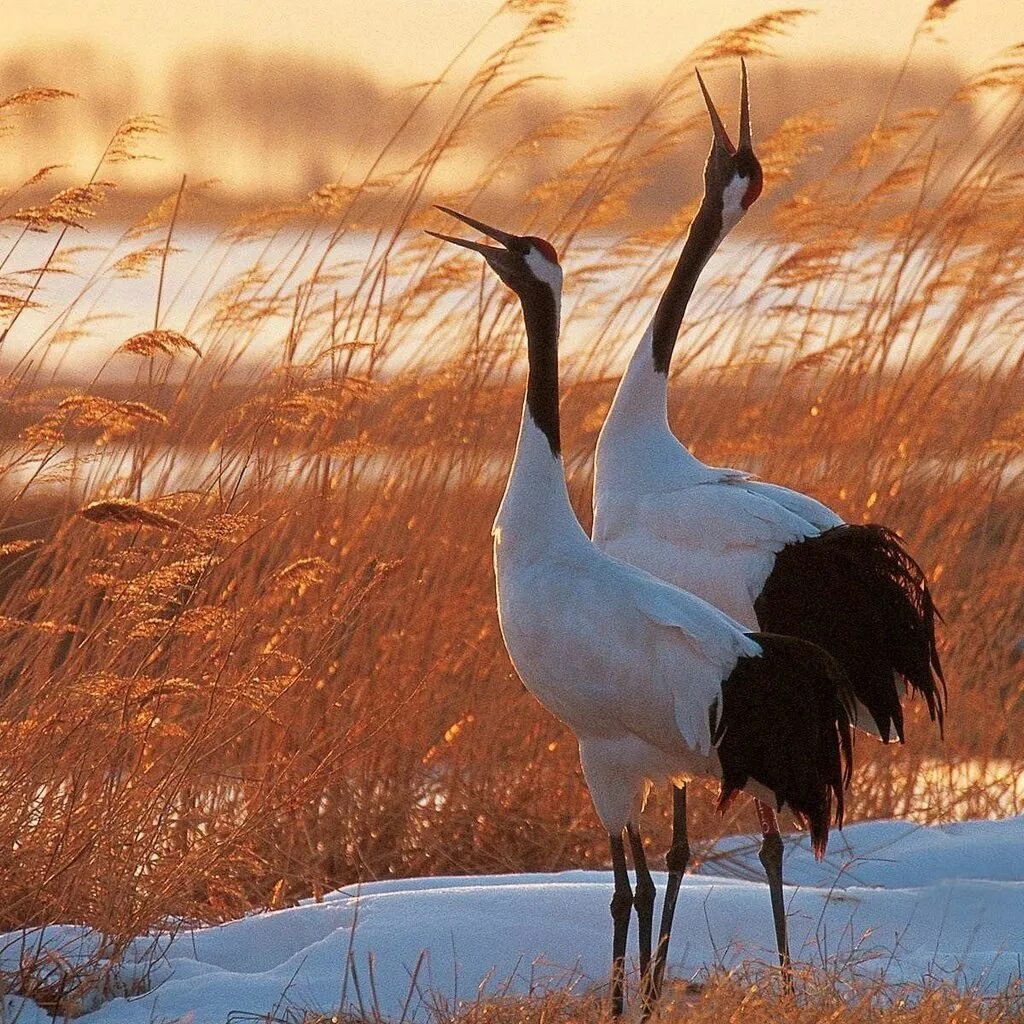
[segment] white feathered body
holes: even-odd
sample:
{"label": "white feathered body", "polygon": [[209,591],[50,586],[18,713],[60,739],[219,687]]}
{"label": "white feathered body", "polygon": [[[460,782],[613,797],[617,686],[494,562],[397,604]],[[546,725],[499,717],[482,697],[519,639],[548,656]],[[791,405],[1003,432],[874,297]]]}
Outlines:
{"label": "white feathered body", "polygon": [[786,488],[761,482],[740,471],[707,466],[691,454],[673,434],[667,422],[665,377],[654,372],[649,331],[634,355],[600,435],[596,454],[593,540],[600,549],[695,594],[719,608],[751,630],[759,628],[753,608],[781,548],[843,523],[840,517],[819,502]]}
{"label": "white feathered body", "polygon": [[676,482],[675,488],[632,493],[604,488],[595,506],[594,541],[603,551],[702,597],[753,631],[759,628],[753,606],[774,565],[775,555],[787,545],[818,534],[826,527],[842,523],[836,516],[830,521],[813,506],[800,511],[799,495],[755,481],[733,471],[707,467],[700,480],[690,483]]}
{"label": "white feathered body", "polygon": [[516,670],[530,691],[577,734],[586,778],[602,823],[613,834],[638,815],[648,785],[703,775],[717,777],[721,771],[711,741],[709,711],[721,695],[721,686],[741,656],[756,657],[762,651],[738,623],[716,608],[598,550],[582,530],[569,503],[561,464],[527,414],[524,418],[513,472],[494,526],[494,550],[500,624],[505,643]]}
{"label": "white feathered body", "polygon": [[[600,435],[595,458],[594,514],[593,541],[600,550],[708,601],[749,630],[759,630],[755,605],[782,548],[843,524],[844,520],[821,502],[793,490],[755,479],[742,471],[712,467],[698,460],[674,435],[667,422],[665,377],[654,372],[649,331],[633,356]],[[856,726],[877,735],[879,729],[866,709],[857,701]],[[901,679],[896,683],[901,693],[906,689]]]}

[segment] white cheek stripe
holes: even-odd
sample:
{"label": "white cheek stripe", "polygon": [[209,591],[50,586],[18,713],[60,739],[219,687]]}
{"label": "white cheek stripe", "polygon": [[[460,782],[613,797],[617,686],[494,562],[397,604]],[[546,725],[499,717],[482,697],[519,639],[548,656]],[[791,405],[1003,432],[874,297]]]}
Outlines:
{"label": "white cheek stripe", "polygon": [[556,309],[556,318],[560,318],[560,308],[563,274],[560,265],[552,262],[533,245],[525,257],[525,262],[535,277],[550,288],[554,298]]}
{"label": "white cheek stripe", "polygon": [[534,245],[525,256],[525,261],[535,277],[547,284],[556,292],[560,289],[562,281],[562,271],[559,265],[552,262],[539,251]]}
{"label": "white cheek stripe", "polygon": [[750,178],[737,176],[732,179],[723,192],[722,227],[722,237],[735,226],[745,213],[742,201],[746,194],[750,184]]}

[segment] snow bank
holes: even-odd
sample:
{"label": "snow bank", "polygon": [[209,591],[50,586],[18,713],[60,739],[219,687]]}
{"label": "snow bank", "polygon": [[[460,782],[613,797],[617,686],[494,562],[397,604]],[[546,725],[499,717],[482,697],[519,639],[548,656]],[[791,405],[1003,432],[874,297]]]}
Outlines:
{"label": "snow bank", "polygon": [[[188,1016],[196,1024],[225,1024],[231,1013],[276,1014],[309,1009],[332,1013],[376,1006],[385,1016],[425,1021],[431,1011],[483,993],[536,991],[557,985],[604,984],[610,960],[610,873],[573,871],[560,874],[400,880],[346,887],[317,902],[218,926],[137,941],[124,964],[81,1003],[88,1024],[143,1024]],[[1024,817],[928,828],[900,822],[862,823],[833,836],[829,861],[817,865],[805,843],[792,836],[786,847],[787,904],[794,958],[808,963],[838,965],[849,977],[882,975],[895,982],[946,980],[995,992],[1020,979],[1024,936]],[[732,966],[743,961],[775,962],[769,902],[752,840],[733,836],[718,847],[730,860],[710,860],[700,874],[685,877],[677,911],[671,962],[676,976],[689,976],[710,965]],[[0,969],[12,969],[27,950],[59,950],[53,963],[103,960],[97,938],[81,928],[56,926],[31,933],[0,936]],[[35,1005],[9,996],[4,1020],[40,1024],[43,1016]],[[666,879],[655,874],[660,893]]]}

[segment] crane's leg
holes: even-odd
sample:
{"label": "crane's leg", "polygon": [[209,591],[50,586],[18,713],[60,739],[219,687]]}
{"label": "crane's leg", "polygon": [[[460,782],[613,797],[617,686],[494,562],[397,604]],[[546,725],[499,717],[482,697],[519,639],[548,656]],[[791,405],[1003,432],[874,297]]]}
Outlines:
{"label": "crane's leg", "polygon": [[762,836],[759,858],[765,870],[768,881],[780,964],[785,992],[793,994],[793,983],[787,931],[783,890],[783,844],[775,811],[759,800],[755,800]]}
{"label": "crane's leg", "polygon": [[647,865],[642,839],[638,830],[631,825],[627,825],[627,834],[630,843],[636,876],[634,903],[637,914],[639,930],[639,946],[641,975],[640,990],[643,1008],[642,1019],[646,1019],[654,1007],[650,1000],[651,988],[651,977],[650,973],[652,944],[653,916],[656,889]]}
{"label": "crane's leg", "polygon": [[617,836],[609,835],[614,878],[614,892],[610,906],[613,923],[613,942],[611,1007],[612,1017],[622,1016],[625,975],[625,957],[629,925],[633,906],[633,896],[629,881],[623,840],[621,833]]}
{"label": "crane's leg", "polygon": [[673,840],[666,858],[668,877],[660,926],[658,947],[655,956],[652,978],[651,1005],[655,1003],[660,996],[666,964],[676,903],[682,879],[690,859],[690,849],[688,843],[686,785],[673,788]]}

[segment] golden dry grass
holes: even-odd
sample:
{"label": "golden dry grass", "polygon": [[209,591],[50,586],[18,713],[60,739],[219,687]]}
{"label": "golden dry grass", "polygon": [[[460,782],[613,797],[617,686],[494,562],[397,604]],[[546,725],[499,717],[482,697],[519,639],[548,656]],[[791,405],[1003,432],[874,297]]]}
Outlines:
{"label": "golden dry grass", "polygon": [[[958,993],[951,989],[901,993],[879,987],[855,991],[840,991],[828,980],[820,988],[795,999],[781,996],[766,985],[724,974],[694,992],[681,985],[669,990],[655,1020],[670,1024],[681,1020],[689,1024],[882,1024],[990,1024],[1021,1020],[1020,997],[985,998]],[[540,999],[481,1002],[455,1017],[462,1024],[546,1024],[556,1022],[583,1024],[607,1020],[606,1010],[597,1002],[576,1000],[557,994]]]}
{"label": "golden dry grass", "polygon": [[[583,788],[573,739],[522,690],[503,652],[494,611],[489,529],[515,433],[523,358],[517,305],[477,264],[425,237],[428,196],[468,210],[485,204],[496,166],[467,193],[441,196],[433,180],[472,138],[474,119],[528,90],[528,52],[564,15],[555,3],[512,3],[521,30],[483,66],[458,82],[443,131],[405,170],[328,185],[287,208],[258,211],[226,233],[200,298],[188,307],[164,291],[166,264],[178,250],[178,214],[203,196],[187,183],[127,231],[18,358],[3,356],[26,309],[47,306],[43,283],[63,271],[68,231],[97,212],[111,177],[154,127],[140,118],[119,128],[89,183],[36,202],[45,171],[0,206],[12,252],[30,229],[53,237],[49,259],[30,275],[0,273],[5,428],[0,437],[0,892],[0,930],[56,920],[87,921],[118,943],[167,917],[218,920],[367,877],[603,865],[606,846]],[[1022,516],[1024,188],[1019,169],[1024,51],[1016,50],[933,112],[890,112],[827,176],[776,208],[704,285],[679,347],[672,421],[704,460],[741,466],[813,493],[851,520],[895,525],[926,567],[941,610],[952,705],[944,745],[915,706],[906,750],[860,741],[850,818],[909,813],[925,821],[1014,810],[1024,712],[1014,644],[1024,633]],[[591,452],[626,346],[638,336],[681,241],[689,212],[658,231],[623,235],[630,202],[650,161],[674,147],[706,145],[689,59],[667,78],[638,118],[585,146],[517,210],[487,213],[510,230],[544,232],[564,251],[568,274],[565,427],[573,496],[586,523]],[[152,329],[126,338],[94,312],[93,293],[105,280],[138,276],[153,281]],[[759,142],[771,192],[828,134],[820,116],[797,110],[777,135]],[[757,53],[796,15],[784,14],[709,42],[699,53],[707,67]],[[719,820],[709,791],[694,798],[692,834],[706,839],[754,824],[743,802]],[[507,161],[527,160],[534,147],[587,137],[584,110],[510,146]],[[707,1019],[771,1017],[762,995],[724,984]],[[952,110],[969,101],[987,113],[990,132],[976,149],[944,131]],[[110,354],[90,384],[69,384],[64,370],[99,331]],[[648,817],[655,849],[665,842],[664,809],[657,800]],[[895,1010],[884,1020],[939,1020],[941,1011]],[[698,182],[680,182],[680,206],[694,200]],[[993,1019],[972,1003],[957,1020]],[[835,1020],[877,1019],[844,1009]]]}
{"label": "golden dry grass", "polygon": [[[1003,1024],[1024,1019],[1024,1004],[1018,990],[992,997],[960,992],[950,986],[924,988],[887,986],[875,983],[845,984],[835,975],[822,972],[804,974],[800,979],[800,991],[796,997],[782,995],[774,984],[741,972],[716,971],[699,984],[678,982],[668,986],[653,1020],[667,1024],[785,1024]],[[606,1004],[595,998],[558,991],[529,997],[498,997],[468,1002],[454,1013],[437,1013],[436,1018],[463,1024],[598,1024],[609,1019]],[[326,1024],[326,1019],[316,1014],[291,1014],[266,1021],[271,1024]],[[377,1023],[382,1019],[371,1010],[361,1017],[332,1018],[347,1024]]]}

